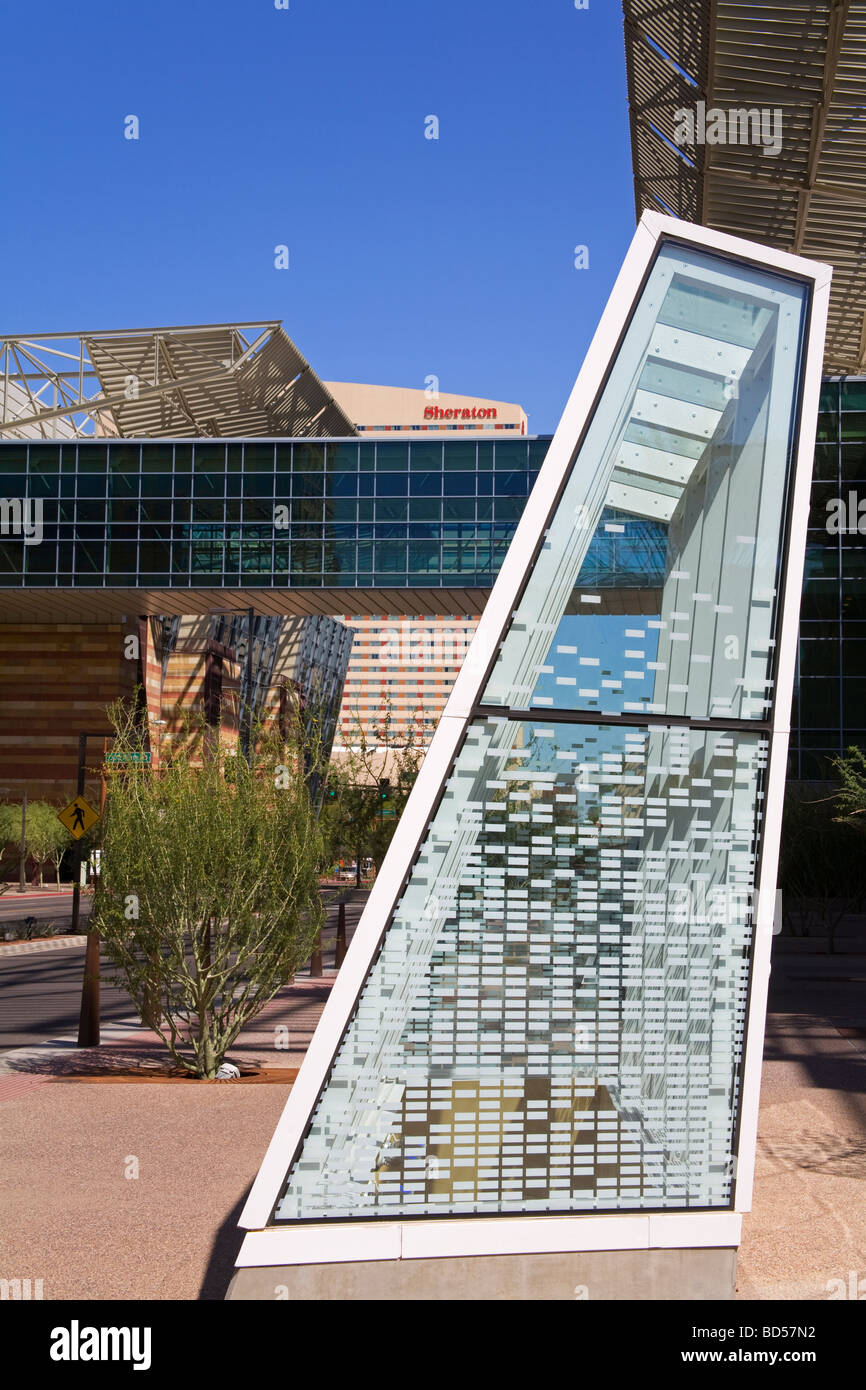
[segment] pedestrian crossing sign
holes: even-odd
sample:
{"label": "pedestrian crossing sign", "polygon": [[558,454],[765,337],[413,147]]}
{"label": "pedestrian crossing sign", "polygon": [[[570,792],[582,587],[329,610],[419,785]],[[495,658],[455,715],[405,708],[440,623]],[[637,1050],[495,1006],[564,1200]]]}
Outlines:
{"label": "pedestrian crossing sign", "polygon": [[99,813],[81,796],[77,796],[69,805],[58,813],[58,818],[76,840],[81,838],[94,823],[99,820]]}

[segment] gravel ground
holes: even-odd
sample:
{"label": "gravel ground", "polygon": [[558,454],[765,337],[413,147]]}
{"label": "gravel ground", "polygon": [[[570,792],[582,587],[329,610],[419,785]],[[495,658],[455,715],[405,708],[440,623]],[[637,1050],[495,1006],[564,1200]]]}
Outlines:
{"label": "gravel ground", "polygon": [[256,1173],[289,1091],[281,1085],[46,1084],[3,1104],[0,1151],[0,1265],[4,1277],[43,1278],[44,1299],[222,1299],[241,1239],[236,1223],[248,1187]]}

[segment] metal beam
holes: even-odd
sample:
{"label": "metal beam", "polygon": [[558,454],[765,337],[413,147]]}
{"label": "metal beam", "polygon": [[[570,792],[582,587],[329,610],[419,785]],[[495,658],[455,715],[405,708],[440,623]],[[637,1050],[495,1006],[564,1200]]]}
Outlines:
{"label": "metal beam", "polygon": [[805,188],[801,193],[798,201],[797,220],[793,246],[795,254],[801,253],[806,232],[813,190],[817,179],[828,114],[833,92],[846,24],[850,8],[850,0],[833,0],[828,23],[828,35],[821,98],[813,109],[809,156]]}

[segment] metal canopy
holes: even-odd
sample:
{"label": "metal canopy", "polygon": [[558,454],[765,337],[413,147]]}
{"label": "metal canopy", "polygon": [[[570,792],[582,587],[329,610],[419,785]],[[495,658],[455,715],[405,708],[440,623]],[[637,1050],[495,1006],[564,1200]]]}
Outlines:
{"label": "metal canopy", "polygon": [[[866,4],[840,0],[788,0],[752,5],[711,0],[623,0],[628,88],[637,216],[645,209],[661,211],[834,265],[824,369],[829,373],[861,373],[866,364]],[[678,109],[696,110],[702,101],[708,110],[766,111],[768,122],[780,111],[781,148],[776,155],[765,153],[766,144],[729,142],[676,144]]]}
{"label": "metal canopy", "polygon": [[326,437],[355,435],[356,429],[277,321],[243,324],[206,325],[42,335],[20,335],[0,339],[0,438],[102,437]]}

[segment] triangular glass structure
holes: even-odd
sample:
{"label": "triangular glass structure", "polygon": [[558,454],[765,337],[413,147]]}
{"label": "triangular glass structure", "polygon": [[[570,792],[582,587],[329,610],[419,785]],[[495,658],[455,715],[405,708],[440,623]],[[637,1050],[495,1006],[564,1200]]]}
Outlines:
{"label": "triangular glass structure", "polygon": [[777,647],[816,267],[788,256],[763,265],[761,249],[720,236],[705,250],[702,230],[645,215],[385,864],[253,1196],[247,1224],[260,1224],[263,1198],[274,1223],[378,1218],[720,1209],[731,1207],[754,930],[753,898],[762,849],[769,750],[790,704],[790,671],[779,701]]}

